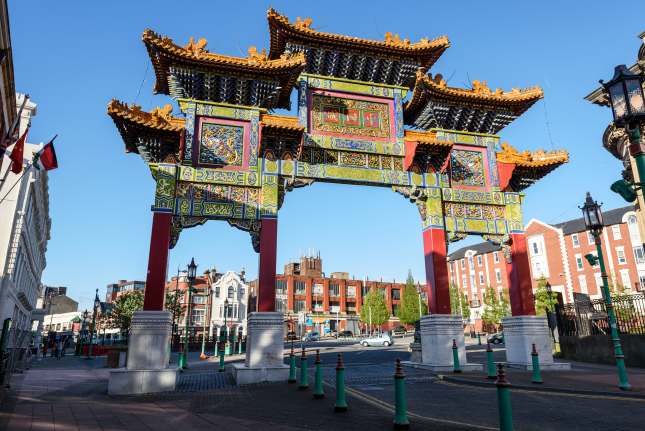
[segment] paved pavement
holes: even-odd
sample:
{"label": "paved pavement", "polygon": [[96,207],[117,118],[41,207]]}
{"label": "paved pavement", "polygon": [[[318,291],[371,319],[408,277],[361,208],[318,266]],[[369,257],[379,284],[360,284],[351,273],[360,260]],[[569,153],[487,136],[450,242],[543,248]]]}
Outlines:
{"label": "paved pavement", "polygon": [[[49,359],[36,363],[24,374],[14,376],[10,393],[0,412],[0,429],[15,430],[151,430],[181,429],[185,431],[200,428],[274,430],[309,429],[382,429],[390,427],[392,418],[394,362],[396,358],[408,359],[405,342],[386,348],[364,348],[360,346],[317,343],[321,354],[327,397],[321,401],[314,401],[309,391],[298,391],[296,387],[285,383],[235,387],[229,373],[217,373],[217,363],[197,360],[198,353],[189,354],[189,369],[182,373],[176,392],[136,397],[111,397],[106,394],[109,371],[104,368],[104,359],[85,360],[69,356],[61,360]],[[624,399],[607,395],[587,396],[524,391],[513,388],[512,395],[515,430],[628,430],[645,429],[645,399]],[[497,425],[496,389],[447,382],[426,371],[406,368],[406,386],[410,419],[413,429],[494,429]],[[332,413],[336,359],[339,352],[343,353],[350,410],[346,416]],[[579,384],[593,376],[611,375],[612,367],[585,364],[588,368],[577,372]],[[479,346],[469,346],[470,361],[481,354]],[[484,381],[483,374],[462,374],[460,378]],[[516,373],[510,379],[513,384],[529,373]],[[310,371],[313,372],[313,350],[308,350]],[[643,376],[645,370],[630,370],[630,376]],[[227,357],[229,363],[242,357]]]}

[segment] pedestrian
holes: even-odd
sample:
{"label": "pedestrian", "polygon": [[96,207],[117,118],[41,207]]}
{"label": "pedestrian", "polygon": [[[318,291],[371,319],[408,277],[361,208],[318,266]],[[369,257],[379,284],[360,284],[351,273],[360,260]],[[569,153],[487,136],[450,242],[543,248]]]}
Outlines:
{"label": "pedestrian", "polygon": [[46,358],[48,345],[48,340],[46,340],[43,342],[42,355],[43,353],[43,358]]}
{"label": "pedestrian", "polygon": [[62,342],[61,338],[58,338],[56,344],[56,357],[59,361],[61,359],[62,349]]}

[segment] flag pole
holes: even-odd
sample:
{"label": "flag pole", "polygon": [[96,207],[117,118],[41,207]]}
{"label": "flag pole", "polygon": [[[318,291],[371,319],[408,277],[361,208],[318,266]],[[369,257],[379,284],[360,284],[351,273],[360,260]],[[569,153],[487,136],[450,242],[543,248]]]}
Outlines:
{"label": "flag pole", "polygon": [[[7,197],[15,187],[20,181],[22,177],[26,174],[33,165],[34,164],[29,163],[24,169],[22,173],[18,178],[16,181],[3,197],[0,200],[0,204],[2,204]],[[5,177],[6,179],[6,174]]]}

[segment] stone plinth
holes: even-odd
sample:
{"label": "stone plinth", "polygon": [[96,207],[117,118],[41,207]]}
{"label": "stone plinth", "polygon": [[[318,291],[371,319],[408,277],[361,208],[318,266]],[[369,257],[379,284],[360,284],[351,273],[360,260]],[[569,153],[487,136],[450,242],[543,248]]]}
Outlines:
{"label": "stone plinth", "polygon": [[289,368],[283,361],[284,331],[283,314],[278,312],[253,312],[248,316],[246,356],[244,364],[233,364],[233,372],[236,383],[240,385],[263,382],[280,381],[287,381]]}
{"label": "stone plinth", "polygon": [[467,363],[463,330],[463,325],[461,316],[433,314],[422,317],[420,326],[421,344],[421,362],[409,361],[405,365],[427,369],[437,372],[452,372],[454,368],[452,347],[454,338],[457,344],[460,367],[461,371],[481,371],[484,367],[480,364]]}
{"label": "stone plinth", "polygon": [[418,363],[422,362],[422,357],[421,353],[422,349],[421,347],[421,343],[417,342],[413,342],[409,344],[409,349],[411,353],[410,358],[410,362],[418,362]]}
{"label": "stone plinth", "polygon": [[513,316],[502,319],[504,338],[506,350],[507,367],[532,370],[532,344],[536,345],[541,370],[566,370],[570,369],[570,363],[556,363],[553,359],[553,344],[546,317],[538,316]]}
{"label": "stone plinth", "polygon": [[172,325],[172,313],[168,311],[138,311],[133,315],[128,345],[127,367],[111,371],[107,392],[111,395],[140,394],[167,391],[174,391],[178,369],[168,367],[170,352],[170,340]]}

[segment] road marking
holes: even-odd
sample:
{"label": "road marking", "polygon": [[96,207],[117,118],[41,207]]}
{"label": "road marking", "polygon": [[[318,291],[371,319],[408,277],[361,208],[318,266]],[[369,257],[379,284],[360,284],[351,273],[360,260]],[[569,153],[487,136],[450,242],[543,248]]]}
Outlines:
{"label": "road marking", "polygon": [[[515,388],[511,385],[511,392],[549,396],[553,395],[557,396],[594,399],[612,400],[627,401],[645,403],[645,399],[616,396],[604,395],[582,394],[559,392],[552,392],[538,389],[534,390],[528,390],[519,388]],[[466,386],[488,390],[495,389],[495,386],[487,387],[471,385],[464,383],[460,383],[444,380],[439,378],[437,382],[446,385],[462,387]]]}
{"label": "road marking", "polygon": [[[408,417],[419,420],[424,421],[446,424],[465,427],[470,427],[477,430],[495,431],[499,428],[489,427],[463,422],[425,416],[413,413],[408,410]],[[346,386],[345,391],[351,395],[369,404],[394,414],[394,406],[364,393],[360,391]],[[330,387],[334,387],[330,383],[324,382],[324,384]]]}

